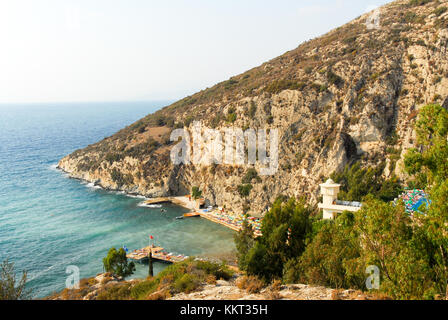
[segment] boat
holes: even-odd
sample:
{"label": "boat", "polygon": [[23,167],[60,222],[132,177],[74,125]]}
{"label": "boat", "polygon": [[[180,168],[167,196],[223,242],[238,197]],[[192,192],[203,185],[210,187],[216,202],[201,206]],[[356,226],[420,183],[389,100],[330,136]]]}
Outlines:
{"label": "boat", "polygon": [[187,213],[182,216],[184,217],[188,217],[186,218],[195,217],[200,217],[200,214],[197,212],[190,212],[192,213]]}
{"label": "boat", "polygon": [[183,216],[179,216],[175,218],[179,220],[185,218]]}

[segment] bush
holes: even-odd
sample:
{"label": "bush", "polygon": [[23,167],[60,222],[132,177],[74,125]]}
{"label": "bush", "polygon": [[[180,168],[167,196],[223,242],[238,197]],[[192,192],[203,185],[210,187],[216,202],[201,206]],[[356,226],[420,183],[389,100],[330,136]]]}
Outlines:
{"label": "bush", "polygon": [[242,179],[242,183],[246,184],[250,184],[255,178],[257,181],[258,182],[260,182],[261,179],[260,178],[256,170],[257,169],[251,168],[249,169],[248,169],[245,175]]}
{"label": "bush", "polygon": [[447,12],[448,8],[443,6],[441,7],[437,7],[439,8],[435,9],[433,13],[438,17],[444,13]]}
{"label": "bush", "polygon": [[128,300],[130,299],[130,295],[131,289],[130,291],[131,284],[129,283],[122,283],[117,285],[107,286],[99,291],[101,292],[98,293],[97,300]]}
{"label": "bush", "polygon": [[340,200],[353,201],[362,201],[364,197],[370,194],[384,201],[391,201],[398,196],[402,189],[400,182],[397,177],[394,176],[387,180],[382,177],[382,174],[385,167],[384,163],[376,167],[362,168],[359,162],[358,162],[351,166],[348,166],[341,172],[332,173],[331,177],[335,182],[341,184],[341,191],[339,195]]}
{"label": "bush", "polygon": [[228,280],[233,276],[233,272],[223,264],[219,264],[207,261],[194,260],[192,257],[182,262],[173,264],[169,266],[153,278],[148,279],[139,283],[132,287],[130,295],[132,299],[161,299],[172,294],[180,292],[184,292],[188,293],[193,291],[199,287],[204,282],[209,282],[212,278],[217,279],[223,279]]}
{"label": "bush", "polygon": [[111,274],[118,277],[126,277],[132,275],[135,270],[135,264],[132,262],[128,263],[125,250],[121,247],[118,251],[116,248],[111,248],[108,253],[107,258],[106,256],[103,260],[104,271],[112,273]]}
{"label": "bush", "polygon": [[192,192],[192,198],[194,199],[198,199],[202,197],[202,191],[198,188],[200,187],[194,186],[192,188],[191,194]]}
{"label": "bush", "polygon": [[201,261],[201,260],[196,262],[195,268],[196,268],[205,272],[205,274],[208,274],[213,276],[217,279],[229,280],[233,275],[233,272],[224,264],[220,264],[214,263],[207,261]]}
{"label": "bush", "polygon": [[306,84],[302,82],[298,82],[294,80],[289,80],[283,79],[281,80],[277,80],[270,83],[265,89],[266,92],[273,94],[277,94],[285,90],[302,90],[306,85]]}
{"label": "bush", "polygon": [[339,86],[343,84],[343,79],[330,70],[328,71],[327,72],[327,78],[330,84],[334,85]]}
{"label": "bush", "polygon": [[174,290],[181,292],[189,293],[193,291],[199,286],[199,282],[197,276],[190,274],[186,273],[188,274],[185,274],[181,277],[176,280],[173,285]]}
{"label": "bush", "polygon": [[115,162],[120,162],[118,161],[122,160],[122,155],[117,153],[107,153],[105,157],[105,161],[109,162],[109,164],[113,164]]}
{"label": "bush", "polygon": [[211,285],[215,285],[217,282],[217,280],[215,276],[213,275],[209,275],[206,279],[206,283]]}
{"label": "bush", "polygon": [[358,239],[352,235],[354,220],[353,214],[349,213],[344,213],[338,217],[335,222],[330,221],[322,225],[320,229],[312,241],[307,247],[300,259],[289,262],[285,268],[286,281],[291,282],[296,282],[298,281],[316,285],[326,286],[334,288],[362,288],[364,284],[365,278],[362,268],[355,268],[353,271],[349,262],[354,260],[360,257],[360,251]]}
{"label": "bush", "polygon": [[231,123],[234,123],[235,122],[237,118],[236,109],[234,107],[230,107],[227,112],[227,121]]}
{"label": "bush", "polygon": [[410,0],[409,3],[410,6],[422,6],[434,0]]}
{"label": "bush", "polygon": [[256,103],[253,101],[251,101],[249,110],[248,111],[248,115],[250,118],[254,118],[256,114],[257,108]]}
{"label": "bush", "polygon": [[248,246],[243,242],[237,242],[237,248],[240,259],[242,258],[244,262],[240,266],[250,275],[254,275],[268,283],[274,279],[278,279],[282,277],[284,265],[287,261],[295,257],[300,256],[305,249],[306,244],[306,240],[311,232],[311,223],[310,219],[311,209],[305,206],[304,201],[297,201],[293,198],[289,199],[284,199],[279,197],[274,203],[269,211],[265,216],[262,223],[262,236],[256,239],[254,244],[247,240]]}
{"label": "bush", "polygon": [[245,184],[243,185],[239,185],[238,188],[238,193],[239,193],[241,197],[247,197],[249,196],[251,191],[253,187],[251,184]]}
{"label": "bush", "polygon": [[31,298],[32,291],[26,289],[27,275],[27,271],[23,271],[21,279],[17,282],[17,277],[14,268],[14,263],[10,263],[7,259],[2,262],[0,266],[0,300],[26,300]]}
{"label": "bush", "polygon": [[126,175],[120,172],[117,168],[113,168],[113,169],[110,174],[111,174],[111,178],[116,184],[117,182],[118,187],[122,187],[124,185],[131,185],[134,181],[134,179],[132,175],[130,174],[126,174]]}
{"label": "bush", "polygon": [[237,287],[242,290],[246,290],[246,291],[251,294],[258,293],[265,287],[265,283],[255,276],[243,276],[237,280]]}

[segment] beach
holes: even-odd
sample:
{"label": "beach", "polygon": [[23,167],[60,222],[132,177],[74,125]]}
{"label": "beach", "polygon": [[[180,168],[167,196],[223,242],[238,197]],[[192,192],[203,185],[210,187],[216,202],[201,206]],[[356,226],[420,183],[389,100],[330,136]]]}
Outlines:
{"label": "beach", "polygon": [[[246,218],[242,213],[236,213],[220,207],[216,208],[199,209],[197,201],[188,196],[175,196],[173,197],[168,197],[154,198],[146,200],[145,203],[149,205],[155,205],[163,203],[171,203],[199,213],[200,217],[224,226],[237,232],[241,230],[243,222]],[[261,223],[262,219],[253,217],[247,217],[249,224],[253,229],[255,237],[261,236]]]}

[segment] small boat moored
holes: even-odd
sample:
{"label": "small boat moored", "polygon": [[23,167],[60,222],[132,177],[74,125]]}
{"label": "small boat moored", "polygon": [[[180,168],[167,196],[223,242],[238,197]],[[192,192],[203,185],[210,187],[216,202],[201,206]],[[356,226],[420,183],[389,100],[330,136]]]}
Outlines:
{"label": "small boat moored", "polygon": [[200,217],[200,214],[197,212],[190,212],[192,213],[187,213],[182,216],[188,218],[193,217]]}

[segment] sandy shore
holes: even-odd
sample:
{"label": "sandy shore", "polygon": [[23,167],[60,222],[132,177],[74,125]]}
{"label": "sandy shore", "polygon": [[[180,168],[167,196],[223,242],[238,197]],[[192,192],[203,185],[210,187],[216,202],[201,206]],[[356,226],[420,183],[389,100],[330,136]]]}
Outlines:
{"label": "sandy shore", "polygon": [[[211,221],[222,225],[235,231],[240,231],[242,220],[245,218],[240,214],[236,214],[233,212],[228,211],[224,212],[218,209],[208,210],[197,209],[197,202],[194,200],[190,200],[189,196],[179,196],[175,197],[163,197],[150,199],[144,202],[149,205],[154,204],[159,204],[169,202],[183,207],[193,211],[197,211],[201,217]],[[255,236],[261,236],[260,224],[260,220],[256,220],[255,218],[250,218],[250,223],[254,229]]]}
{"label": "sandy shore", "polygon": [[190,200],[188,196],[176,196],[174,197],[165,197],[151,198],[145,201],[144,202],[149,205],[153,204],[170,203],[183,207],[190,210],[196,210],[196,201],[192,200]]}

